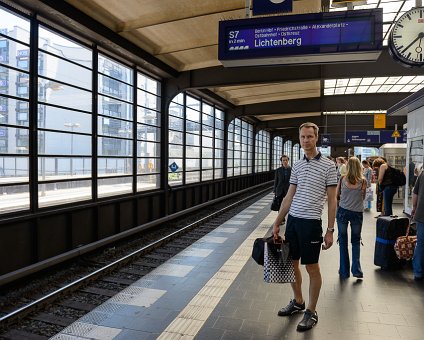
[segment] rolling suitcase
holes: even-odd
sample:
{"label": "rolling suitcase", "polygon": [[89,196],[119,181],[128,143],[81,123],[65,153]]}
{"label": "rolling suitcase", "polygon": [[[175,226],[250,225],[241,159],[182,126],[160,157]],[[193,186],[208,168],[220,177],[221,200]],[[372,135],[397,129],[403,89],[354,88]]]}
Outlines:
{"label": "rolling suitcase", "polygon": [[395,269],[401,267],[401,261],[397,257],[394,249],[394,245],[397,237],[405,235],[409,223],[409,219],[405,217],[389,216],[382,216],[377,219],[376,226],[376,237],[374,259],[374,264],[381,267],[383,269]]}

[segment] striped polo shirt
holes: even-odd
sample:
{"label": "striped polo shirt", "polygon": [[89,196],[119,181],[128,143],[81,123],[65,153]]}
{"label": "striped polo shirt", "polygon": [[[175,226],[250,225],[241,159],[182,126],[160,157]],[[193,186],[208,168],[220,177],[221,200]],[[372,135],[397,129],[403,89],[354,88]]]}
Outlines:
{"label": "striped polo shirt", "polygon": [[289,212],[289,214],[295,217],[307,219],[321,219],[322,212],[326,197],[326,188],[330,186],[337,186],[337,176],[335,164],[327,158],[322,156],[320,152],[312,159],[307,159],[306,155],[293,166],[290,180],[290,184],[296,185],[296,190]]}

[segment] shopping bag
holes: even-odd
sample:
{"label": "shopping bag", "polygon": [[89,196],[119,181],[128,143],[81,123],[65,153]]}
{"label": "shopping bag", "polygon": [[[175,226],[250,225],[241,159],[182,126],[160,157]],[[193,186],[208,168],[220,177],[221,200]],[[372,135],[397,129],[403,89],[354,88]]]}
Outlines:
{"label": "shopping bag", "polygon": [[270,242],[264,242],[264,281],[268,283],[290,283],[295,282],[295,279],[293,263],[289,250],[289,243],[283,243],[277,244],[272,241]]}
{"label": "shopping bag", "polygon": [[365,201],[373,201],[374,197],[373,199],[373,191],[371,187],[370,187],[366,189],[365,197]]}
{"label": "shopping bag", "polygon": [[409,236],[409,233],[410,225],[409,225],[406,232],[406,234],[407,235],[398,237],[395,242],[394,247],[396,254],[399,259],[408,260],[412,259],[414,252],[417,240],[417,236]]}

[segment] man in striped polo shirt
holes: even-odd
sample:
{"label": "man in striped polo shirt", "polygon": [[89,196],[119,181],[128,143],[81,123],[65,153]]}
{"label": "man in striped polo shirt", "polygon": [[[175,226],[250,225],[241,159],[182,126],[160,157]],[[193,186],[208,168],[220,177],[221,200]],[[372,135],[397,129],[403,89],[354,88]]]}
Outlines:
{"label": "man in striped polo shirt", "polygon": [[[316,307],[322,283],[322,279],[318,262],[322,243],[322,249],[329,249],[333,243],[333,235],[337,201],[336,197],[337,175],[334,163],[319,152],[316,147],[319,128],[315,123],[303,123],[299,129],[300,142],[305,154],[304,158],[295,163],[292,169],[289,190],[282,203],[277,217],[273,225],[274,238],[278,236],[281,222],[288,212],[285,236],[290,245],[290,252],[293,259],[296,282],[291,284],[294,296],[288,305],[277,312],[279,316],[288,316],[305,310],[305,302],[301,290],[302,278],[299,264],[305,265],[309,276],[309,302],[303,318],[297,327],[298,332],[311,329],[318,321]],[[326,197],[328,197],[328,224],[324,238],[322,236],[322,225],[321,216]]]}

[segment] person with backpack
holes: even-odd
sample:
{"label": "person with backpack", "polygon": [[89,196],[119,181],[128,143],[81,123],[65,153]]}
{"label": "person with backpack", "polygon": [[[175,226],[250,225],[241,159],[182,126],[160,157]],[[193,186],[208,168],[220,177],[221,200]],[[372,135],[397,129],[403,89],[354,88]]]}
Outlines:
{"label": "person with backpack", "polygon": [[386,161],[381,158],[376,158],[373,163],[373,168],[377,171],[378,175],[378,181],[379,187],[383,194],[383,216],[389,216],[393,214],[392,206],[393,202],[393,198],[397,191],[399,186],[405,185],[406,179],[405,175],[399,170],[392,167],[388,165]]}

